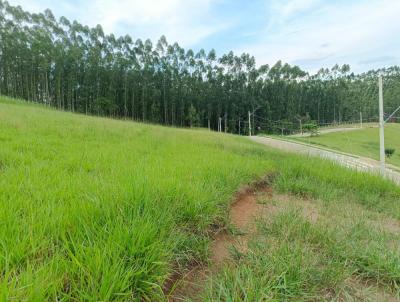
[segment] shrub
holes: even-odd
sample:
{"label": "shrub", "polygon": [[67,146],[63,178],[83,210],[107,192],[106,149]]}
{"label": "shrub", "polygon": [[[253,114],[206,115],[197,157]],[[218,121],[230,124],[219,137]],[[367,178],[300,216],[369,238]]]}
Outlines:
{"label": "shrub", "polygon": [[395,149],[391,148],[387,148],[386,150],[385,148],[385,153],[386,157],[390,158],[395,153]]}

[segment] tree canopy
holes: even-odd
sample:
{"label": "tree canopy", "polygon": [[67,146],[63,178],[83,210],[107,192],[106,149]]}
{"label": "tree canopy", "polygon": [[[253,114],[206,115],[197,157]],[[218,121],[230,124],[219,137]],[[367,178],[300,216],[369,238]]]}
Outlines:
{"label": "tree canopy", "polygon": [[296,126],[300,117],[306,117],[320,124],[353,120],[358,118],[361,112],[366,120],[375,118],[377,114],[377,74],[382,73],[385,79],[385,103],[388,108],[393,108],[400,103],[400,68],[396,66],[359,74],[350,73],[350,65],[336,65],[329,69],[322,69],[315,74],[309,74],[298,67],[279,61],[272,66],[266,65],[258,66],[254,57],[246,53],[239,55],[230,52],[219,57],[213,49],[207,52],[202,49],[196,53],[192,49],[186,50],[177,43],[169,44],[163,35],[155,44],[150,40],[133,39],[128,35],[119,38],[112,34],[106,35],[100,25],[92,28],[62,17],[57,21],[50,9],[38,14],[26,12],[19,6],[11,6],[7,2],[0,0],[0,94],[24,99],[75,112],[115,117],[178,126],[196,126],[217,129],[221,117],[223,131],[246,134],[248,112],[258,109],[252,117],[254,129],[276,130],[277,123],[289,122]]}

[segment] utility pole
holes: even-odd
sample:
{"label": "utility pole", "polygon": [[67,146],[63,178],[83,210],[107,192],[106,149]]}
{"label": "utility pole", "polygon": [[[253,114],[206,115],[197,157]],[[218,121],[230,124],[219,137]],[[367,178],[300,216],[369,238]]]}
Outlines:
{"label": "utility pole", "polygon": [[249,110],[248,112],[249,126],[249,136],[251,136],[251,114]]}
{"label": "utility pole", "polygon": [[384,135],[384,122],[385,124],[384,117],[383,96],[383,84],[382,75],[379,75],[379,81],[378,79],[379,89],[379,113],[380,143],[380,171],[382,175],[385,175],[385,156]]}

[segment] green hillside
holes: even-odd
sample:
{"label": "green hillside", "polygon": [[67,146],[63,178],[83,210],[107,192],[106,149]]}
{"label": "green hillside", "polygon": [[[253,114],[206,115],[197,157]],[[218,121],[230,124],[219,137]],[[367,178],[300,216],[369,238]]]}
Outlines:
{"label": "green hillside", "polygon": [[[276,191],[323,201],[327,206],[331,202],[355,205],[398,222],[400,218],[400,188],[378,177],[352,172],[325,161],[280,153],[266,149],[241,137],[200,130],[188,130],[155,126],[61,112],[31,104],[0,98],[0,296],[2,300],[21,301],[162,301],[166,299],[163,289],[166,279],[174,273],[194,263],[207,262],[212,231],[227,225],[228,208],[233,195],[241,185],[252,182],[266,175],[273,175],[275,181],[271,185]],[[361,255],[365,261],[363,268],[370,271],[368,278],[375,280],[384,275],[383,283],[392,291],[400,282],[399,251],[374,248],[370,257]],[[340,275],[336,281],[316,283],[296,279],[286,280],[295,283],[302,282],[308,292],[297,292],[291,298],[307,300],[305,293],[337,289],[337,283],[346,275]],[[350,261],[355,261],[355,255],[340,254],[335,261],[343,264],[343,270]],[[357,248],[375,238],[367,232],[358,234]],[[362,274],[362,267],[349,266],[349,271]],[[285,267],[277,267],[271,278],[272,285],[276,276]],[[399,239],[394,235],[381,238],[390,241]],[[263,282],[257,275],[253,270],[256,281]],[[315,270],[323,268],[318,263]],[[318,245],[319,236],[313,242]]]}
{"label": "green hillside", "polygon": [[41,300],[51,296],[53,301],[57,296],[84,297],[106,301],[119,296],[122,300],[132,295],[137,297],[160,294],[159,286],[171,271],[171,266],[176,261],[183,266],[194,257],[204,257],[207,232],[211,224],[220,221],[230,197],[239,186],[271,171],[271,164],[261,150],[245,140],[203,131],[180,130],[59,112],[36,106],[2,100],[0,104],[0,200],[0,225],[1,251],[0,266],[9,282],[8,286],[9,295],[19,300],[24,298]]}

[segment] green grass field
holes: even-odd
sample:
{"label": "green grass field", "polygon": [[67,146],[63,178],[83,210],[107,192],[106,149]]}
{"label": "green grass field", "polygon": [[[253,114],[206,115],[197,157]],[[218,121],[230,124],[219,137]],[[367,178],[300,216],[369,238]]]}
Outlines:
{"label": "green grass field", "polygon": [[147,297],[151,301],[161,296],[161,285],[171,271],[173,265],[184,265],[195,257],[204,259],[209,225],[221,222],[230,197],[238,187],[273,170],[271,163],[261,150],[243,139],[201,131],[180,130],[98,118],[60,112],[32,105],[3,100],[0,104],[0,209],[0,258],[2,295],[17,300],[73,299],[78,300],[108,301],[113,299],[126,300]]}
{"label": "green grass field", "polygon": [[[312,199],[320,209],[322,217],[331,217],[314,224],[308,222],[291,207],[270,221],[260,221],[260,239],[251,243],[253,252],[238,261],[235,267],[227,266],[218,278],[212,278],[203,298],[214,301],[255,301],[252,297],[262,297],[256,301],[309,300],[340,291],[349,276],[367,280],[395,295],[400,287],[400,263],[399,236],[381,227],[383,218],[397,226],[400,222],[400,188],[378,177],[350,171],[323,160],[279,153],[255,144],[245,138],[200,130],[175,129],[66,113],[1,97],[0,108],[0,299],[12,301],[164,301],[163,284],[173,272],[195,261],[207,261],[211,230],[226,225],[229,202],[240,186],[270,174],[274,174],[273,189],[291,196]],[[242,293],[254,289],[254,295],[248,297]],[[377,227],[371,231],[366,226],[375,223]],[[319,262],[310,260],[323,255]],[[268,240],[275,241],[275,245],[266,244]]]}
{"label": "green grass field", "polygon": [[[308,143],[314,144],[345,152],[367,157],[379,160],[379,128],[365,128],[360,130],[328,133],[313,137],[293,138],[293,139]],[[396,150],[393,156],[387,159],[387,162],[400,168],[400,124],[385,124],[385,147],[394,149]]]}

